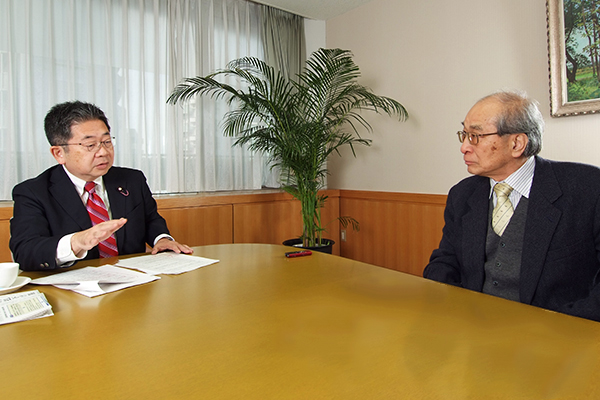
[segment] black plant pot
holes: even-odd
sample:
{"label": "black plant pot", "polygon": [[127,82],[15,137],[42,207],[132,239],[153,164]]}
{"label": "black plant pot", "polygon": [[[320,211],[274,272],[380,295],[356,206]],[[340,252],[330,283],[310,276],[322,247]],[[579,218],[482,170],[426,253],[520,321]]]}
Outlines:
{"label": "black plant pot", "polygon": [[298,238],[294,239],[290,239],[283,242],[283,245],[288,246],[305,249],[312,250],[329,254],[332,254],[332,248],[335,243],[332,239],[323,239],[322,242],[326,243],[325,245],[312,247],[306,247],[302,246],[302,240]]}

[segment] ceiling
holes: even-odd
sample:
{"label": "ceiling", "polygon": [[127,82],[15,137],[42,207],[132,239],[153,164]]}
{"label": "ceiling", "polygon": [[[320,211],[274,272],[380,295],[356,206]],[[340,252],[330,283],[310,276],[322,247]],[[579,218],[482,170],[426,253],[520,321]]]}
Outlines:
{"label": "ceiling", "polygon": [[322,20],[326,20],[342,14],[352,9],[367,3],[372,0],[252,0],[256,2],[264,4],[286,11],[311,19]]}

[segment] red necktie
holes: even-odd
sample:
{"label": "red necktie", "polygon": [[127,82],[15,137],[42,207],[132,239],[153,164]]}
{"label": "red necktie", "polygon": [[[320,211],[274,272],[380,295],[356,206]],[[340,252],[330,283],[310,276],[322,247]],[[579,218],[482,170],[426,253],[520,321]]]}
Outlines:
{"label": "red necktie", "polygon": [[[96,184],[93,182],[86,182],[85,189],[89,194],[86,207],[88,211],[92,224],[93,225],[109,220],[108,212],[104,203],[98,194],[96,193],[95,188]],[[98,244],[99,252],[101,258],[113,257],[118,255],[118,252],[114,232],[110,237]]]}

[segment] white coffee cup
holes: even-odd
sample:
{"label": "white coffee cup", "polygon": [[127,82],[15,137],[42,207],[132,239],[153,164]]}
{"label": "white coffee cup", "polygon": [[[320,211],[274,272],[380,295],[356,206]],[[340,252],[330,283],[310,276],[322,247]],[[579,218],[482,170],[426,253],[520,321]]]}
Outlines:
{"label": "white coffee cup", "polygon": [[19,271],[19,264],[11,262],[4,262],[0,264],[0,288],[7,288],[11,286],[15,281],[18,275]]}

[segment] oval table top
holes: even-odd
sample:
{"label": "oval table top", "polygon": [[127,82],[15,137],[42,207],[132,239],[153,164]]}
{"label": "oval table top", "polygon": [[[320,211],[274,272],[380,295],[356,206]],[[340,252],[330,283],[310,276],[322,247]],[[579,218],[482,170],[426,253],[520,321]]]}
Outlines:
{"label": "oval table top", "polygon": [[[593,322],[454,287],[332,255],[313,252],[311,256],[287,259],[284,254],[290,247],[261,244],[230,244],[195,247],[195,255],[221,260],[214,264],[178,275],[161,275],[161,280],[92,298],[53,287],[28,285],[20,290],[38,290],[44,293],[53,307],[54,316],[0,326],[0,375],[4,377],[3,398],[60,399],[188,399],[575,399],[600,398],[600,324]],[[83,261],[76,266],[100,266],[117,259]],[[33,278],[49,273],[22,273]]]}

